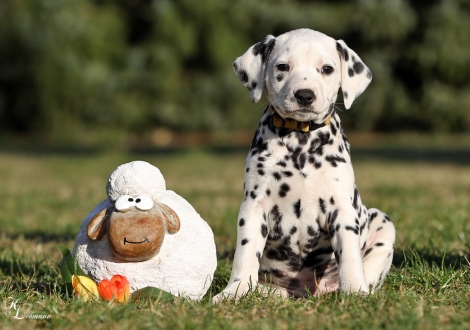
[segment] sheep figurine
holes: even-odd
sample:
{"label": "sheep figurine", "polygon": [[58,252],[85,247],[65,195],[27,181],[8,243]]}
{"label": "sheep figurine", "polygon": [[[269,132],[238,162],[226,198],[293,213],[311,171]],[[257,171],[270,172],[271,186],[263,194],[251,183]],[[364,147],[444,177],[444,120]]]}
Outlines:
{"label": "sheep figurine", "polygon": [[177,295],[200,301],[209,288],[217,265],[214,237],[211,229],[188,202],[174,192],[166,189],[165,181],[159,169],[146,162],[134,161],[118,167],[109,177],[106,189],[108,198],[96,206],[84,220],[77,236],[73,252],[79,266],[97,282],[103,279],[109,279],[116,274],[124,275],[129,281],[131,293],[145,287],[155,287]]}

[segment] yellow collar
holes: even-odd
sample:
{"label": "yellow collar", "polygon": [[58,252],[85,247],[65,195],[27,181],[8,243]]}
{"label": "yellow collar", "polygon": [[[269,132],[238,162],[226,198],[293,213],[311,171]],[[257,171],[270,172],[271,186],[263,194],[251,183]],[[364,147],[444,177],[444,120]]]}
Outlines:
{"label": "yellow collar", "polygon": [[297,131],[307,132],[312,131],[330,124],[331,115],[327,117],[327,119],[321,124],[317,124],[312,121],[306,122],[300,122],[296,120],[288,118],[283,118],[275,111],[273,105],[269,106],[272,117],[272,123],[274,127],[281,128],[285,128]]}

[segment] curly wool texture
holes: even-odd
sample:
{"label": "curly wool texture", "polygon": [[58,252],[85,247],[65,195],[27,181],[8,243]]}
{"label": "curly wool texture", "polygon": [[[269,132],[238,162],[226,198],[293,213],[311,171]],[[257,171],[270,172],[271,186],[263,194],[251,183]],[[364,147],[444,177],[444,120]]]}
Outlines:
{"label": "curly wool texture", "polygon": [[[148,175],[141,173],[136,180],[129,184],[132,188],[128,188],[122,182],[129,182],[133,170],[154,167],[149,164],[136,164],[132,163],[122,165],[111,175],[108,185],[108,195],[111,197],[98,204],[84,220],[76,239],[73,254],[77,259],[79,266],[97,282],[105,279],[109,279],[116,274],[123,275],[128,279],[131,293],[146,286],[154,287],[195,300],[200,300],[209,289],[217,264],[216,251],[213,233],[209,226],[186,200],[172,191],[165,189],[165,181],[159,170],[151,172],[160,176],[159,188],[164,187],[158,193],[151,195],[155,201],[166,204],[178,214],[181,222],[181,229],[174,235],[165,235],[163,244],[158,254],[150,259],[142,262],[126,262],[116,259],[110,251],[107,235],[100,240],[92,241],[87,234],[87,226],[94,216],[104,208],[112,207],[113,203],[110,201],[119,194],[129,194],[138,195],[144,193],[150,195],[148,190],[142,189],[141,180],[152,180]],[[125,180],[114,175],[122,166],[126,170],[119,173],[125,173]],[[156,186],[151,185],[151,190]]]}
{"label": "curly wool texture", "polygon": [[146,194],[152,197],[156,202],[161,197],[166,190],[166,184],[163,176],[158,168],[144,161],[134,161],[120,166],[110,175],[106,188],[107,194],[111,202],[113,202],[122,195],[128,195],[137,196],[141,194]]}

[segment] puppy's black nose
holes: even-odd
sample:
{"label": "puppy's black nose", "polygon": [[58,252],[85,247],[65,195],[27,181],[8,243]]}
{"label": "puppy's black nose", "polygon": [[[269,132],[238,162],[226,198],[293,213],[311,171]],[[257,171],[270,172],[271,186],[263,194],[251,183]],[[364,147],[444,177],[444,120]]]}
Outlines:
{"label": "puppy's black nose", "polygon": [[300,105],[307,106],[314,102],[316,99],[316,97],[314,93],[311,89],[303,89],[296,91],[294,95],[295,98]]}

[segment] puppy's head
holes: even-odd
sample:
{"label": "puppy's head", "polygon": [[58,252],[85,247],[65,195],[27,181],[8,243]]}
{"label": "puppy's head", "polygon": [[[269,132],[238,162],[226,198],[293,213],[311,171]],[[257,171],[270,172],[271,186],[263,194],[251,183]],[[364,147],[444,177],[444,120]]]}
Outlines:
{"label": "puppy's head", "polygon": [[372,74],[356,53],[349,48],[342,40],[336,40],[322,33],[307,29],[302,29],[289,32],[276,37],[269,35],[263,40],[249,48],[247,52],[236,60],[233,65],[235,71],[239,79],[250,91],[253,102],[259,102],[263,89],[266,89],[268,100],[282,117],[294,119],[300,121],[323,121],[332,111],[340,87],[342,88],[345,107],[349,109],[356,98],[365,90],[372,78]]}

